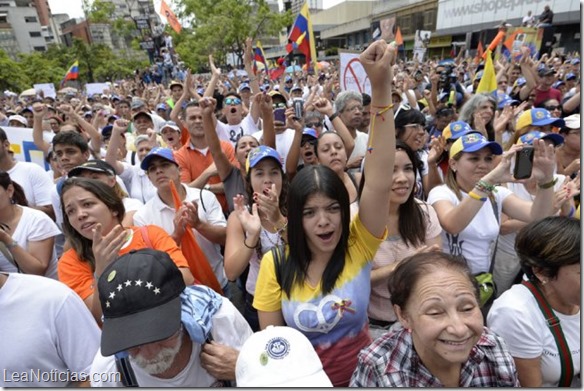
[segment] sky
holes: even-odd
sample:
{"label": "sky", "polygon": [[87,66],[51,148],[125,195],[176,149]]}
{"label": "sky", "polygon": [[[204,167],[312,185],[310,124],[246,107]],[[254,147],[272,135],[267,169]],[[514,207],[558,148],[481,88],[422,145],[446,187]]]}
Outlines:
{"label": "sky", "polygon": [[[84,17],[82,9],[82,0],[49,0],[50,7],[53,14],[66,13],[72,18],[80,18]],[[324,8],[328,8],[339,3],[344,0],[324,0]],[[156,0],[154,4],[158,3]]]}

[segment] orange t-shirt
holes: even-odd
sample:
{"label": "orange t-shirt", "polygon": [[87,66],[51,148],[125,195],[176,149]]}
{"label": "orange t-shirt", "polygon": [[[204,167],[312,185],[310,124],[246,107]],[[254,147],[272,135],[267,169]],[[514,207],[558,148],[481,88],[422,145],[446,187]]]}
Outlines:
{"label": "orange t-shirt", "polygon": [[[180,148],[179,150],[174,153],[174,157],[180,168],[181,176],[181,182],[186,183],[190,183],[199,177],[207,167],[214,163],[214,161],[211,153],[209,152],[205,155],[199,151],[191,148],[191,144],[189,143]],[[230,142],[221,140],[220,143],[223,151],[231,164],[237,167],[238,165],[235,156],[235,152],[233,147]],[[228,211],[228,207],[225,196],[224,194],[216,194],[216,196],[221,205],[224,212]],[[221,179],[217,174],[209,179],[208,183],[211,184],[221,183]]]}
{"label": "orange t-shirt", "polygon": [[[59,280],[73,290],[84,300],[94,293],[94,284],[95,280],[93,272],[89,263],[81,260],[75,250],[70,249],[63,254],[58,263],[58,276]],[[188,263],[182,252],[173,239],[160,227],[153,225],[145,226],[153,249],[167,253],[179,268],[189,268]],[[133,235],[131,241],[127,246],[120,250],[119,255],[123,255],[133,250],[149,248],[144,240],[140,231],[140,227],[130,227],[133,231]]]}

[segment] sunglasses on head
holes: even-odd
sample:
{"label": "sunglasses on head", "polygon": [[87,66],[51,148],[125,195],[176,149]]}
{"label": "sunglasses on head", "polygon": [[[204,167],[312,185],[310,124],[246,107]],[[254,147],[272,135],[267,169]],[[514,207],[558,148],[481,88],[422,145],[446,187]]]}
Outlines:
{"label": "sunglasses on head", "polygon": [[225,105],[237,105],[241,104],[241,100],[238,98],[226,98],[224,101]]}
{"label": "sunglasses on head", "polygon": [[411,110],[411,106],[408,104],[401,104],[397,110],[395,111],[394,115],[394,119],[397,118],[397,117],[401,110],[402,111],[407,111]]}
{"label": "sunglasses on head", "polygon": [[323,123],[321,122],[315,122],[311,123],[307,123],[304,125],[308,128],[322,127],[323,125]]}

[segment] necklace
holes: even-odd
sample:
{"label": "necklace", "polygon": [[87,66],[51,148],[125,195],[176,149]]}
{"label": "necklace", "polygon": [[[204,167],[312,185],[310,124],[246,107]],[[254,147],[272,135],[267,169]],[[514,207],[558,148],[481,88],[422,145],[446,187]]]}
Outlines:
{"label": "necklace", "polygon": [[[260,237],[265,237],[270,244],[273,245],[270,247],[275,247],[280,245],[281,243],[281,237],[279,233],[272,234],[270,233],[262,226],[261,232],[260,233]],[[277,237],[275,242],[269,237],[273,235],[276,235]]]}

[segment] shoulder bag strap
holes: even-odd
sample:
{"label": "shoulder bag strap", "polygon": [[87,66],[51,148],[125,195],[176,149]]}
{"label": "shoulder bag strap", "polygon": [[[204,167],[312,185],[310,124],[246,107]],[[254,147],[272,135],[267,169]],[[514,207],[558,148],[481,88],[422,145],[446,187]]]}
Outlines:
{"label": "shoulder bag strap", "polygon": [[496,200],[494,195],[488,197],[490,201],[492,207],[499,227],[499,231],[497,234],[497,238],[495,242],[495,247],[494,245],[489,269],[489,273],[493,273],[496,255],[497,251],[499,234],[500,230],[500,225],[498,208]]}
{"label": "shoulder bag strap", "polygon": [[141,226],[140,229],[141,234],[144,241],[148,248],[153,249],[155,249],[154,248],[148,234],[147,227],[148,226]]}
{"label": "shoulder bag strap", "polygon": [[562,330],[560,320],[555,314],[539,288],[529,281],[523,280],[522,284],[527,287],[534,296],[552,334],[553,335],[559,351],[561,367],[561,373],[558,387],[570,387],[574,374],[573,363],[569,347]]}

